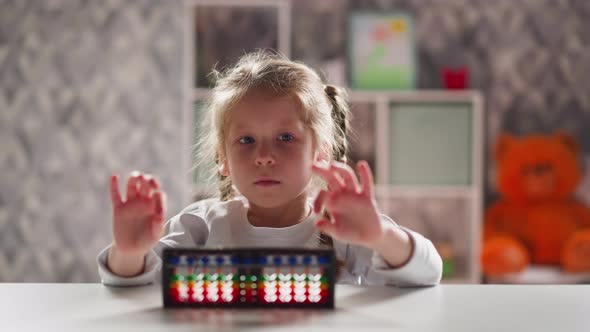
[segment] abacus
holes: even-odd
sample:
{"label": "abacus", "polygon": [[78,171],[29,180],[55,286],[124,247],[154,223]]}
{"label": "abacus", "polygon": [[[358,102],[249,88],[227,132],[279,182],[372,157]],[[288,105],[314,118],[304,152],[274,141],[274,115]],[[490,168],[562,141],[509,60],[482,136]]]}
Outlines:
{"label": "abacus", "polygon": [[193,248],[166,248],[163,252],[162,282],[164,307],[218,308],[222,307],[243,308],[271,307],[276,308],[334,308],[334,289],[336,274],[336,261],[333,249],[257,248],[217,249]]}

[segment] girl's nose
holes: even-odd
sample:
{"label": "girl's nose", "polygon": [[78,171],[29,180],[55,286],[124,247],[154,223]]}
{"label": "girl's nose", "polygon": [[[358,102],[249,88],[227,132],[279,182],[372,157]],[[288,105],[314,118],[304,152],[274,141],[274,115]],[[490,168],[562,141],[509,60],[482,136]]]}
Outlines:
{"label": "girl's nose", "polygon": [[255,161],[256,165],[261,166],[275,165],[275,159],[272,155],[268,150],[264,151],[261,150],[257,155]]}
{"label": "girl's nose", "polygon": [[261,166],[269,165],[273,165],[275,164],[275,160],[270,155],[266,155],[264,156],[260,156],[256,158],[256,165]]}

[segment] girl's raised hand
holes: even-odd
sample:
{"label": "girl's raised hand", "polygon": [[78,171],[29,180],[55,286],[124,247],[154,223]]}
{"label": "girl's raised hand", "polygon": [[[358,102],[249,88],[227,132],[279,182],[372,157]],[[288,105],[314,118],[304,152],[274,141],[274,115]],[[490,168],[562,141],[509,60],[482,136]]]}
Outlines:
{"label": "girl's raised hand", "polygon": [[157,180],[152,176],[136,171],[132,173],[127,182],[126,195],[124,200],[119,192],[118,183],[118,176],[114,174],[111,178],[111,196],[113,207],[113,228],[114,246],[120,252],[126,254],[145,254],[151,249],[163,234],[163,228],[165,213],[165,194],[160,190],[160,186]]}
{"label": "girl's raised hand", "polygon": [[375,203],[373,191],[373,177],[370,167],[366,161],[359,161],[357,165],[360,181],[348,165],[340,162],[333,162],[327,165],[314,164],[313,171],[322,177],[328,183],[328,190],[322,190],[318,195],[314,203],[314,213],[320,213],[324,207],[330,215],[330,219],[322,218],[316,222],[316,227],[321,231],[341,241],[370,247],[382,238],[384,232],[380,220]]}

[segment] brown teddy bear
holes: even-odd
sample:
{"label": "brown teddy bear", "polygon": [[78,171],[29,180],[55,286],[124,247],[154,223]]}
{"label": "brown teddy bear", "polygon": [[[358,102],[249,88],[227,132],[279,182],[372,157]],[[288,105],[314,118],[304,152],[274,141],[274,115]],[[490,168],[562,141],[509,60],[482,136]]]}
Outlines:
{"label": "brown teddy bear", "polygon": [[581,179],[577,145],[573,137],[562,133],[546,136],[539,135],[518,138],[505,134],[500,137],[495,147],[495,156],[498,166],[497,178],[498,190],[502,197],[488,208],[485,215],[483,246],[481,258],[483,273],[488,276],[499,276],[503,274],[522,271],[530,264],[561,266],[566,272],[581,272],[590,271],[590,209],[574,198],[574,192]]}

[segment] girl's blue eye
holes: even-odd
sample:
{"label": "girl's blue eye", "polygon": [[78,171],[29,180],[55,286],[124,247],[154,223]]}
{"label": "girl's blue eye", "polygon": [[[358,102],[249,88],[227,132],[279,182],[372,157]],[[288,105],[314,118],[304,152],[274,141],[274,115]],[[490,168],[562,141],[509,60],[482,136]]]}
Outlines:
{"label": "girl's blue eye", "polygon": [[239,139],[239,142],[242,144],[249,144],[255,141],[254,140],[252,137],[248,136],[244,136]]}
{"label": "girl's blue eye", "polygon": [[290,141],[294,139],[293,135],[286,133],[279,135],[279,138],[277,138],[281,141]]}

